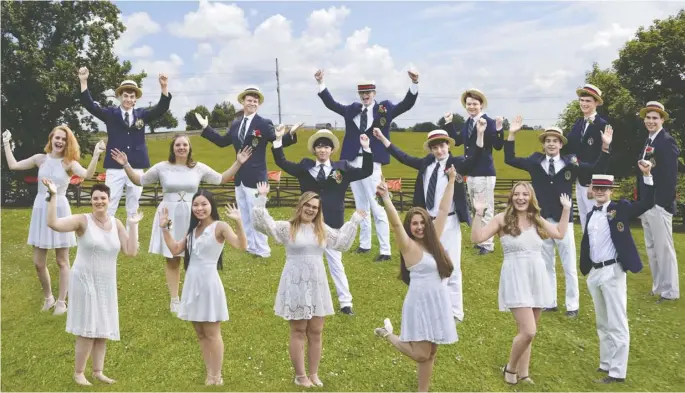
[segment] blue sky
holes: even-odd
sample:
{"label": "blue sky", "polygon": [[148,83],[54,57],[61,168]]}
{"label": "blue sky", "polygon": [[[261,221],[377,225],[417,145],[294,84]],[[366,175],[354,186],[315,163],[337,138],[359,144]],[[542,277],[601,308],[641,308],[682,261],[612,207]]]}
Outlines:
{"label": "blue sky", "polygon": [[512,117],[520,113],[527,124],[554,124],[566,103],[575,98],[575,88],[582,85],[585,73],[595,61],[605,68],[617,57],[618,49],[633,36],[638,27],[677,13],[683,2],[285,2],[132,2],[115,2],[128,29],[117,43],[116,51],[121,59],[131,60],[135,70],[145,69],[150,76],[144,82],[144,103],[157,100],[160,91],[155,77],[159,71],[169,73],[173,113],[181,120],[186,111],[200,104],[211,107],[224,99],[235,103],[236,94],[249,84],[257,84],[267,97],[259,113],[278,121],[273,60],[278,56],[281,70],[281,106],[285,124],[303,120],[308,124],[340,121],[339,117],[326,109],[316,95],[318,90],[313,75],[317,68],[325,69],[325,81],[336,99],[345,103],[355,100],[355,85],[363,79],[376,80],[379,99],[401,100],[410,82],[405,72],[411,67],[420,73],[419,99],[415,107],[396,121],[405,127],[420,121],[436,121],[446,110],[465,114],[459,102],[460,93],[468,87],[479,87],[489,97],[490,105],[486,111],[492,116]]}

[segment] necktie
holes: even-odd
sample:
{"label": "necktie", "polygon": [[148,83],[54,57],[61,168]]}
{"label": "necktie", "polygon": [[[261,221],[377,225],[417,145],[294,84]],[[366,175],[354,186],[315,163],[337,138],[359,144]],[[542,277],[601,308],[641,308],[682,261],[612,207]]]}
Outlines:
{"label": "necktie", "polygon": [[436,165],[430,179],[427,192],[426,205],[426,209],[430,211],[434,207],[435,199],[435,195],[438,175],[440,167],[440,163],[436,161]]}
{"label": "necktie", "polygon": [[548,170],[549,176],[554,177],[556,173],[555,170],[554,164],[554,160],[555,159],[551,158],[549,160],[549,165]]}
{"label": "necktie", "polygon": [[475,126],[475,122],[473,118],[469,118],[468,123],[468,138],[470,138],[473,133]]}
{"label": "necktie", "polygon": [[244,142],[246,134],[246,127],[247,119],[245,116],[242,121],[241,126],[239,133],[239,138],[242,144]]}
{"label": "necktie", "polygon": [[325,175],[324,164],[320,164],[320,168],[316,178],[318,182],[322,182],[325,181]]}
{"label": "necktie", "polygon": [[127,126],[130,127],[130,121],[129,112],[125,112],[125,114],[124,119]]}
{"label": "necktie", "polygon": [[360,131],[361,133],[365,133],[367,128],[367,108],[364,108],[360,116]]}
{"label": "necktie", "polygon": [[588,126],[589,119],[585,118],[583,122],[582,127],[581,138],[585,136],[584,135]]}
{"label": "necktie", "polygon": [[594,206],[592,210],[593,214],[595,211],[599,211],[601,212],[603,210],[603,206]]}

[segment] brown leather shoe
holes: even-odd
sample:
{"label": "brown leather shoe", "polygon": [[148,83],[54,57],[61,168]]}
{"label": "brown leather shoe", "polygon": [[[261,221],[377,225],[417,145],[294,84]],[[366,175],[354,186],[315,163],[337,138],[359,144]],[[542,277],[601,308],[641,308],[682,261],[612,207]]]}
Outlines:
{"label": "brown leather shoe", "polygon": [[618,378],[609,376],[605,376],[604,378],[598,379],[593,382],[598,383],[605,384],[616,383],[621,383],[625,381],[625,379],[623,378]]}

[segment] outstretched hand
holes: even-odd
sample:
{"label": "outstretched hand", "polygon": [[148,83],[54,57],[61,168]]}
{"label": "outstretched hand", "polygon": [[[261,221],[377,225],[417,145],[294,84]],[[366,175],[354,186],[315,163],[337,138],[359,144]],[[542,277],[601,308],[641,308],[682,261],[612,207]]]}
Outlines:
{"label": "outstretched hand", "polygon": [[487,206],[486,200],[484,192],[480,192],[475,194],[473,207],[477,215],[483,215],[485,210]]}
{"label": "outstretched hand", "polygon": [[127,218],[127,223],[132,224],[136,224],[140,222],[143,219],[144,215],[142,211],[138,210],[137,212]]}
{"label": "outstretched hand", "polygon": [[267,196],[270,190],[270,186],[268,182],[258,182],[257,184],[257,188],[258,194],[261,196]]}
{"label": "outstretched hand", "polygon": [[128,163],[127,154],[115,148],[110,151],[110,154],[112,158],[116,162],[121,165],[124,166]]}
{"label": "outstretched hand", "polygon": [[163,228],[167,227],[169,225],[170,221],[168,217],[168,208],[165,207],[160,210],[158,214],[159,216],[159,225],[162,229]]}
{"label": "outstretched hand", "polygon": [[510,125],[509,132],[511,133],[515,133],[519,131],[522,128],[523,122],[522,116],[518,115],[517,115],[511,123]]}
{"label": "outstretched hand", "polygon": [[200,125],[201,125],[202,129],[205,129],[208,125],[208,119],[196,112],[195,115],[196,118]]}
{"label": "outstretched hand", "polygon": [[41,180],[51,194],[56,194],[57,191],[56,188],[55,184],[50,179],[46,178],[42,178]]}
{"label": "outstretched hand", "polygon": [[234,221],[240,221],[241,217],[239,209],[237,208],[235,204],[227,204],[225,207],[225,212],[228,218]]}
{"label": "outstretched hand", "polygon": [[569,209],[571,208],[572,203],[571,199],[567,194],[563,193],[560,197],[560,200],[562,207]]}
{"label": "outstretched hand", "polygon": [[605,128],[604,132],[602,134],[602,141],[604,145],[608,147],[612,142],[613,138],[613,129],[611,125],[607,125]]}
{"label": "outstretched hand", "polygon": [[252,147],[250,146],[244,146],[238,153],[236,157],[237,161],[242,165],[243,164],[250,158],[253,151]]}

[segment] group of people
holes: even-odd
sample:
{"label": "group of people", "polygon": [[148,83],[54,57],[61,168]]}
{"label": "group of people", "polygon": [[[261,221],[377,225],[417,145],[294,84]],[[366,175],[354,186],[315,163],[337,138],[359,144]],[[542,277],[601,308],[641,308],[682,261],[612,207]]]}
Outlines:
{"label": "group of people", "polygon": [[[138,254],[139,198],[145,185],[160,183],[164,193],[154,218],[148,252],[164,256],[171,312],[193,324],[206,366],[206,385],[222,385],[223,344],[220,326],[229,316],[225,292],[218,271],[222,267],[224,242],[260,258],[270,258],[269,237],[285,247],[286,259],[276,295],[274,314],[290,322],[290,357],[295,371],[294,383],[302,387],[324,386],[318,375],[324,318],[335,312],[323,261],[325,254],[342,314],[353,315],[352,298],[341,255],[352,247],[360,225],[359,254],[371,252],[371,215],[381,248],[374,261],[381,262],[391,259],[390,228],[400,251],[400,277],[409,287],[402,310],[401,332],[398,337],[389,318],[374,333],[417,362],[419,391],[428,391],[438,345],[457,342],[457,326],[464,318],[461,265],[461,223],[472,225],[471,240],[481,256],[494,251],[494,236],[499,235],[504,255],[498,296],[500,311],[511,311],[518,328],[502,378],[508,383],[533,383],[529,370],[532,343],[542,311],[557,311],[554,247],[558,248],[566,280],[566,316],[578,317],[579,297],[571,194],[574,188],[583,231],[579,264],[594,302],[600,347],[600,383],[620,382],[626,378],[629,342],[626,271],[638,272],[643,268],[630,229],[631,219],[641,217],[653,281],[652,292],[662,302],[679,298],[678,274],[672,232],[679,149],[663,126],[669,115],[659,102],[649,102],[640,113],[650,134],[638,160],[638,201],[611,201],[614,177],[607,174],[614,129],[595,112],[603,97],[598,87],[587,84],[577,92],[583,116],[566,135],[557,127],[547,127],[539,136],[543,152],[520,158],[515,155],[515,137],[524,121],[516,116],[504,141],[502,118],[486,116],[487,98],[479,89],[468,89],[460,99],[469,116],[461,131],[455,127],[451,114],[445,115],[445,126],[426,134],[424,157],[412,157],[391,142],[390,123],[416,104],[419,74],[409,71],[410,86],[402,102],[376,101],[376,85],[368,81],[357,86],[360,101],[346,106],[335,101],[323,81],[323,70],[315,74],[323,104],[346,119],[343,143],[330,130],[318,130],[306,142],[312,156],[293,163],[285,157],[285,148],[297,142],[298,123],[288,129],[256,114],[265,97],[257,87],[248,87],[237,96],[244,111],[223,136],[210,127],[206,118],[196,115],[204,137],[219,147],[234,146],[237,159],[223,174],[194,159],[190,139],[181,133],[171,140],[168,159],[150,166],[144,134],[145,123],[163,115],[169,108],[168,78],[160,73],[161,98],[156,106],[144,109],[134,107],[143,92],[134,81],[126,80],[115,90],[121,106],[103,107],[94,102],[88,89],[88,69],[79,69],[82,106],[107,125],[108,141],[97,143],[88,170],[79,165],[79,145],[68,126],[58,126],[51,132],[44,152],[18,162],[13,157],[11,132],[3,132],[4,151],[11,171],[38,167],[39,187],[32,212],[28,243],[34,247],[34,262],[45,298],[42,310],[67,315],[67,332],[76,335],[74,380],[81,385],[91,384],[85,376],[86,362],[92,353],[93,377],[107,383],[115,382],[103,374],[106,340],[119,340],[116,270],[117,253]],[[302,194],[289,221],[275,221],[266,208],[269,190],[265,151],[270,142],[275,164],[298,180]],[[418,171],[411,210],[401,220],[381,171],[391,157]],[[66,195],[70,173],[86,178],[92,177],[100,155],[105,152],[105,183],[92,186],[91,213],[72,215]],[[532,181],[517,183],[511,190],[504,212],[495,215],[493,150],[504,150],[506,164],[529,172]],[[221,220],[214,196],[199,184],[220,184],[234,181],[236,204],[225,207],[230,224]],[[55,301],[46,265],[49,250],[54,248],[60,271],[60,292]],[[351,187],[357,210],[347,222],[344,217],[344,198]],[[125,190],[126,225],[113,217]],[[67,249],[76,245],[79,238],[76,258],[70,271]],[[182,293],[179,298],[181,256],[186,272]],[[464,155],[454,157],[449,149],[464,144]],[[340,149],[340,161],[330,159]],[[306,342],[309,371],[305,365]]]}

